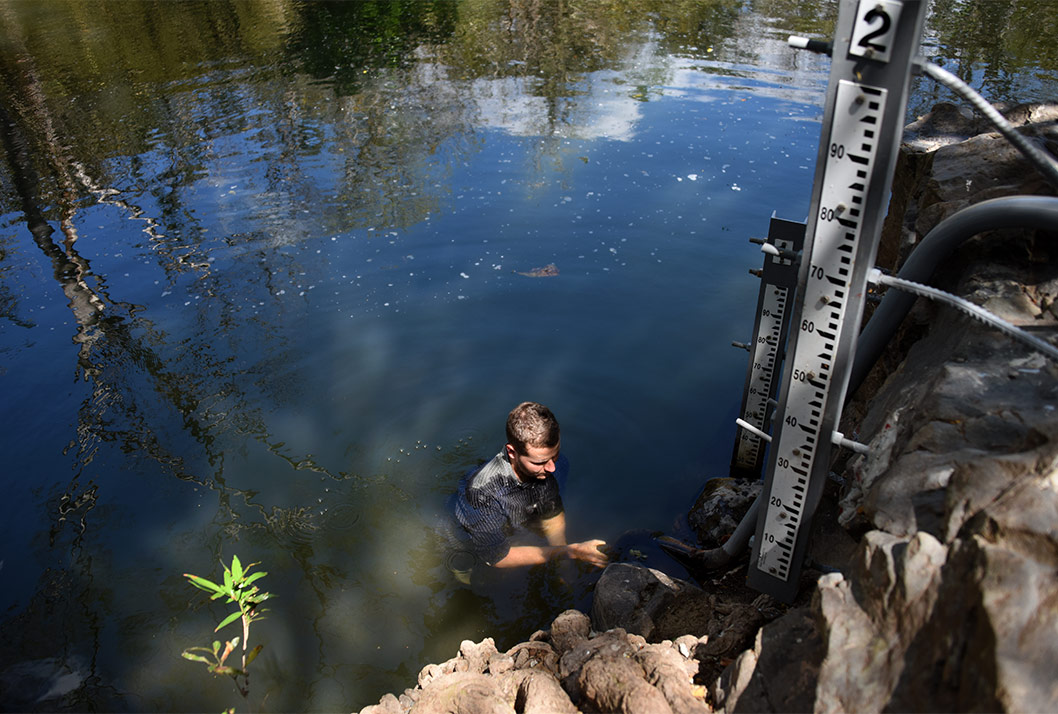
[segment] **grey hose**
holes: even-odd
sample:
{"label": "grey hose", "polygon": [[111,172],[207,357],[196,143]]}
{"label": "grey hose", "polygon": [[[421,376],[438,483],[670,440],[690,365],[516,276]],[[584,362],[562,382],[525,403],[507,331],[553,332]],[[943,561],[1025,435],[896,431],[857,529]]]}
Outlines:
{"label": "grey hose", "polygon": [[1058,348],[1043,340],[1034,336],[976,304],[965,299],[930,286],[883,274],[877,269],[872,269],[869,281],[906,291],[917,295],[944,302],[989,326],[994,328],[1023,343],[1058,363]]}
{"label": "grey hose", "polygon": [[683,542],[668,536],[662,536],[655,538],[661,548],[686,565],[690,563],[699,568],[709,571],[725,567],[745,551],[750,538],[755,530],[762,496],[758,494],[732,534],[721,546],[709,549],[694,548]]}
{"label": "grey hose", "polygon": [[[929,232],[911,254],[897,274],[900,279],[923,283],[928,282],[936,267],[966,240],[982,232],[1006,228],[1052,231],[1058,229],[1058,198],[1037,196],[1011,196],[984,201],[964,209],[941,222]],[[850,397],[860,385],[881,354],[894,332],[914,304],[916,295],[890,290],[885,296],[862,331],[857,342],[855,359],[851,372],[847,393]]]}
{"label": "grey hose", "polygon": [[762,495],[758,494],[745,515],[731,536],[722,544],[721,548],[727,556],[729,560],[741,553],[745,548],[756,527]]}

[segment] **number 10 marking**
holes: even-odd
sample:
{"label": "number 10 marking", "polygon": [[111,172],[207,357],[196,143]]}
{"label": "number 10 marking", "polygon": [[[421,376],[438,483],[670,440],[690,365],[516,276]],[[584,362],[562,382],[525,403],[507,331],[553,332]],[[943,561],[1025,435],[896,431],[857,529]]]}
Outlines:
{"label": "number 10 marking", "polygon": [[895,33],[903,4],[894,0],[860,0],[849,48],[850,55],[886,63],[889,61]]}

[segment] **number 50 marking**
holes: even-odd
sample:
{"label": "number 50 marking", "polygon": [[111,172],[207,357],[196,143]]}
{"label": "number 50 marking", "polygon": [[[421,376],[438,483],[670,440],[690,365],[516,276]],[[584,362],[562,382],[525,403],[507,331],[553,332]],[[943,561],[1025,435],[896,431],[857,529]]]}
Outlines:
{"label": "number 50 marking", "polygon": [[892,0],[862,0],[859,4],[849,49],[849,54],[881,62],[889,62],[896,29],[903,3]]}

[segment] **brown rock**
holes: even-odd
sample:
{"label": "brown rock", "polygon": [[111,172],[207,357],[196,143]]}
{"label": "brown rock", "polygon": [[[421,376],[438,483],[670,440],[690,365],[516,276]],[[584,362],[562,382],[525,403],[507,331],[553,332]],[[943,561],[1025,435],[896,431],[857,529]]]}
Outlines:
{"label": "brown rock", "polygon": [[682,656],[676,646],[648,645],[633,656],[644,672],[645,680],[661,693],[675,714],[703,714],[712,710],[703,701],[692,693],[694,676],[699,668],[697,662]]}
{"label": "brown rock", "polygon": [[591,629],[591,622],[587,615],[577,610],[570,609],[560,614],[552,623],[550,630],[550,641],[555,651],[560,657],[566,652],[589,637]]}
{"label": "brown rock", "polygon": [[380,700],[379,704],[367,706],[361,710],[360,714],[400,714],[404,711],[397,697],[392,694],[385,694]]}
{"label": "brown rock", "polygon": [[582,694],[581,701],[582,708],[596,711],[626,714],[672,714],[672,709],[661,692],[646,681],[642,667],[629,657],[596,656],[586,663],[577,676],[577,685]]}
{"label": "brown rock", "polygon": [[422,694],[411,710],[411,714],[515,714],[515,709],[507,700],[502,689],[496,681],[485,675],[469,672],[455,672],[441,677],[431,682],[423,689]]}
{"label": "brown rock", "polygon": [[499,680],[508,702],[511,702],[519,714],[576,714],[578,710],[555,677],[546,671],[538,670],[517,670],[508,673]]}
{"label": "brown rock", "polygon": [[495,646],[493,638],[486,638],[480,643],[474,643],[468,640],[462,641],[460,645],[460,657],[466,661],[467,665],[467,671],[475,673],[481,673],[485,672],[492,657],[499,654]]}
{"label": "brown rock", "polygon": [[558,674],[559,657],[549,643],[538,641],[531,641],[518,644],[506,652],[513,660],[515,669],[541,669],[553,674]]}

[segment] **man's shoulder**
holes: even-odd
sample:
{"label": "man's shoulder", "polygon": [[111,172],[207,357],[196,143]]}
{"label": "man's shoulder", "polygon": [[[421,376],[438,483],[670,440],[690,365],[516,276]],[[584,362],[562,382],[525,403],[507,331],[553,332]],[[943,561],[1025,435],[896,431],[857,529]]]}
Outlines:
{"label": "man's shoulder", "polygon": [[493,490],[505,487],[513,477],[513,470],[502,452],[469,473],[466,478],[466,490]]}

